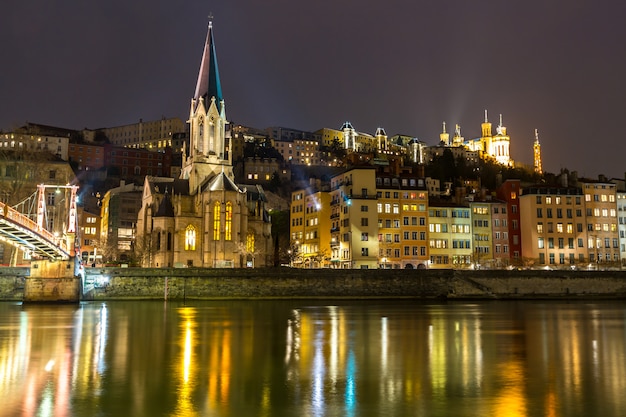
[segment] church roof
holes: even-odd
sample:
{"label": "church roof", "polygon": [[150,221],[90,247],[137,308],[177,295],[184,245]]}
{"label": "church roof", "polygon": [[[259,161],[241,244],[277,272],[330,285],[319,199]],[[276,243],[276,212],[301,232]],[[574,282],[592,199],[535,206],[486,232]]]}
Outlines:
{"label": "church roof", "polygon": [[214,96],[219,110],[221,111],[221,102],[223,99],[215,49],[212,26],[212,22],[209,22],[209,26],[201,63],[195,93],[194,98],[197,102],[202,96],[208,109],[211,99]]}
{"label": "church roof", "polygon": [[166,193],[153,217],[174,217],[174,211],[172,203],[170,197],[168,193]]}
{"label": "church roof", "polygon": [[186,179],[175,179],[167,177],[148,177],[148,184],[150,188],[151,194],[161,194],[168,193],[174,195],[189,195],[189,181]]}
{"label": "church roof", "polygon": [[233,191],[242,192],[238,186],[223,172],[222,172],[217,175],[209,180],[203,187],[202,185],[202,190],[219,191]]}
{"label": "church roof", "polygon": [[260,185],[256,184],[252,184],[248,185],[242,184],[241,186],[246,188],[247,194],[247,200],[250,201],[258,201],[256,200],[267,202],[267,199],[263,189]]}

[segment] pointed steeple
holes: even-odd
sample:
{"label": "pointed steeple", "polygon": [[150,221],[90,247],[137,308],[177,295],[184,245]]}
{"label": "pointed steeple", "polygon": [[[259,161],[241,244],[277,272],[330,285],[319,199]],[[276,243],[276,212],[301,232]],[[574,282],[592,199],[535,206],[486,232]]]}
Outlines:
{"label": "pointed steeple", "polygon": [[209,25],[197,82],[194,97],[195,101],[198,102],[201,96],[204,100],[207,109],[214,96],[216,103],[221,112],[221,107],[223,98],[218,68],[212,25],[212,20],[210,20]]}

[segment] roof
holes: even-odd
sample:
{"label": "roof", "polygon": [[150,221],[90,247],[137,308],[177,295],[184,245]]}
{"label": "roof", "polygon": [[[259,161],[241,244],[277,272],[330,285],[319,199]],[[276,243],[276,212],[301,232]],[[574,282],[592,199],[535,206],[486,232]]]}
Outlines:
{"label": "roof", "polygon": [[209,22],[209,25],[199,72],[194,98],[197,102],[202,96],[208,109],[212,97],[215,97],[216,104],[221,112],[221,102],[223,99],[215,49],[214,39],[213,35],[212,22]]}
{"label": "roof", "polygon": [[202,191],[208,190],[213,191],[231,191],[242,192],[240,188],[223,172],[222,172],[208,180],[205,184],[200,187]]}
{"label": "roof", "polygon": [[156,212],[153,216],[154,217],[174,217],[174,211],[172,203],[170,197],[168,193],[166,193],[165,196],[160,203],[158,208]]}

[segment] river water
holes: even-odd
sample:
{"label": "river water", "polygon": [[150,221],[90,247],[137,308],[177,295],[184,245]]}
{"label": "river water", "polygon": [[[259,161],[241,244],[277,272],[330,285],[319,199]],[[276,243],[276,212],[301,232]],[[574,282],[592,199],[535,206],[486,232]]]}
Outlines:
{"label": "river water", "polygon": [[426,302],[410,300],[326,301],[296,300],[286,301],[89,302],[78,305],[28,305],[0,302],[0,416],[532,416],[626,416],[626,306],[623,301],[536,301]]}

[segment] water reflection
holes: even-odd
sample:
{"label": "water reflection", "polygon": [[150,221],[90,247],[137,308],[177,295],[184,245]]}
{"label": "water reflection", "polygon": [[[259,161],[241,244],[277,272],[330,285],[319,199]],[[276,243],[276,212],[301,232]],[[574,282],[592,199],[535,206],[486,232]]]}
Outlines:
{"label": "water reflection", "polygon": [[626,313],[621,303],[535,303],[531,302],[422,304],[411,302],[349,302],[329,306],[312,302],[269,301],[265,302],[199,302],[191,304],[148,302],[85,303],[78,306],[28,306],[0,302],[0,414],[30,416],[118,416],[236,416],[247,415],[270,416],[467,416],[482,415],[515,416],[619,416],[626,407],[623,393],[626,388]]}

